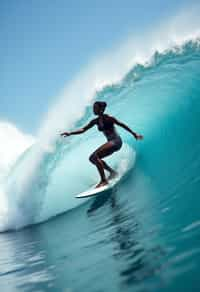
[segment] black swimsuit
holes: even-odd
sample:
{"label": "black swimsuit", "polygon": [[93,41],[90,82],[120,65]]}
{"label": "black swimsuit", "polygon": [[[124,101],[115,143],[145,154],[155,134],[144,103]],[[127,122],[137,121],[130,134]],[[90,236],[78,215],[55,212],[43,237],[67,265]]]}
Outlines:
{"label": "black swimsuit", "polygon": [[103,132],[107,139],[107,140],[113,144],[113,149],[114,151],[118,151],[121,147],[122,146],[122,142],[121,138],[117,133],[114,126],[114,123],[111,118],[107,115],[103,115],[103,119],[101,121],[100,118],[97,118],[96,121],[98,128],[98,130]]}

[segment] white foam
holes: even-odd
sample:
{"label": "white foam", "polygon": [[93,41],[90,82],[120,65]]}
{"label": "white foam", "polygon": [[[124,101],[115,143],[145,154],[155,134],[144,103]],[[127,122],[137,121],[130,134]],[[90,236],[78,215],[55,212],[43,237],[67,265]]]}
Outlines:
{"label": "white foam", "polygon": [[[5,230],[10,225],[10,221],[13,225],[13,219],[16,219],[16,214],[11,212],[11,206],[10,206],[7,194],[5,190],[5,186],[4,181],[9,169],[15,162],[20,155],[28,148],[33,144],[35,140],[33,136],[29,135],[23,133],[12,124],[1,120],[0,125],[0,142],[1,140],[0,149],[0,158],[1,156],[0,165],[0,230]],[[16,196],[13,194],[14,198]]]}
{"label": "white foam", "polygon": [[0,173],[3,175],[8,169],[16,160],[19,156],[22,153],[29,147],[33,144],[34,140],[34,138],[30,135],[25,134],[23,133],[13,125],[10,123],[1,121],[0,124],[0,142],[1,140],[0,147]]}

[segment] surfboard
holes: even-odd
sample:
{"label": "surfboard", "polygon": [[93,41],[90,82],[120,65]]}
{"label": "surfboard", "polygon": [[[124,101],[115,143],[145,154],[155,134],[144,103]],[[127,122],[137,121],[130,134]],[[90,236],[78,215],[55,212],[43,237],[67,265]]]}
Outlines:
{"label": "surfboard", "polygon": [[110,180],[108,184],[104,186],[96,188],[94,185],[92,188],[91,188],[75,196],[77,198],[85,198],[94,196],[99,195],[105,192],[110,190],[119,182],[122,177],[122,175],[116,175],[118,176],[111,180]]}
{"label": "surfboard", "polygon": [[115,155],[115,163],[111,166],[116,170],[118,174],[116,177],[109,181],[109,183],[105,186],[96,188],[96,185],[94,185],[90,188],[76,195],[75,194],[75,198],[86,198],[94,196],[100,195],[110,190],[116,186],[121,180],[129,171],[129,170],[133,168],[135,161],[136,155],[134,151],[127,145],[122,147],[125,147],[125,151],[120,153],[117,156],[117,152]]}

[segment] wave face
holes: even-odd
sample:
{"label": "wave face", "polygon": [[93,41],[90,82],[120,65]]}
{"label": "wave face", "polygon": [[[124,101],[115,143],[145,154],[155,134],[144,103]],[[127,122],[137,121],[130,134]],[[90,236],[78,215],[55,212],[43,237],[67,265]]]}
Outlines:
{"label": "wave face", "polygon": [[[186,208],[192,208],[191,221],[197,220],[199,199],[198,194],[200,187],[199,171],[200,161],[199,156],[200,146],[198,134],[200,129],[200,46],[199,39],[191,41],[187,41],[181,46],[168,50],[163,53],[156,52],[148,65],[135,65],[119,83],[107,86],[96,93],[95,99],[107,101],[108,107],[107,112],[115,116],[126,123],[135,130],[143,134],[145,138],[143,142],[137,142],[124,130],[118,129],[124,140],[124,145],[122,150],[109,159],[111,164],[118,168],[118,161],[124,161],[128,170],[133,166],[136,150],[138,159],[136,165],[132,171],[142,170],[143,175],[139,178],[134,178],[142,181],[144,176],[148,176],[159,189],[160,196],[151,197],[154,205],[159,201],[165,202],[163,206],[174,197],[180,197],[177,215],[182,219],[181,214],[185,212]],[[82,202],[74,200],[74,195],[86,189],[98,180],[97,170],[88,162],[88,155],[97,147],[104,142],[104,138],[94,128],[83,135],[65,139],[58,138],[52,151],[48,149],[44,150],[36,144],[26,151],[18,160],[8,175],[1,187],[1,196],[5,201],[0,211],[0,225],[1,231],[18,228],[46,220],[51,217],[73,208]],[[75,127],[82,125],[92,118],[91,107],[86,104],[85,114],[76,121]],[[37,162],[31,158],[37,156],[41,157]],[[24,179],[28,171],[30,171],[29,179]],[[28,170],[35,163],[33,171]],[[145,190],[143,195],[145,199]]]}

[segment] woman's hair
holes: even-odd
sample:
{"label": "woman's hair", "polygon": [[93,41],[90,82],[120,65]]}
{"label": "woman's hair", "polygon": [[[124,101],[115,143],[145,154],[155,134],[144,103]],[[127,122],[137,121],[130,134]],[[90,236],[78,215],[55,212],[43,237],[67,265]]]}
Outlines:
{"label": "woman's hair", "polygon": [[103,111],[103,113],[107,105],[107,103],[102,101],[97,101],[94,103],[94,107],[96,105],[100,107]]}

